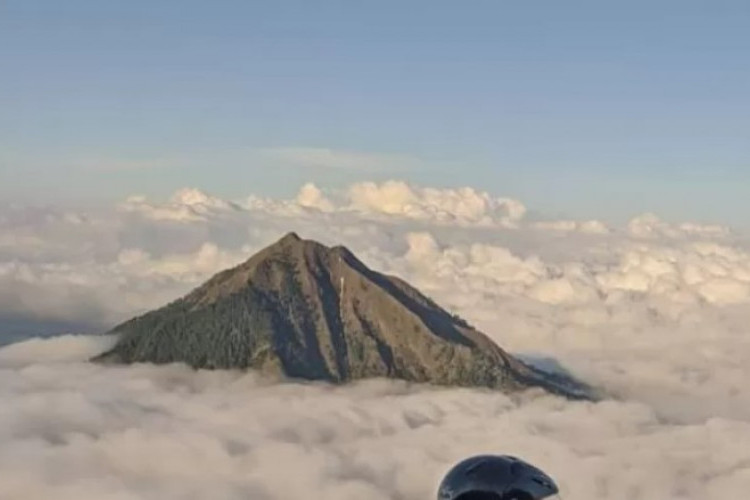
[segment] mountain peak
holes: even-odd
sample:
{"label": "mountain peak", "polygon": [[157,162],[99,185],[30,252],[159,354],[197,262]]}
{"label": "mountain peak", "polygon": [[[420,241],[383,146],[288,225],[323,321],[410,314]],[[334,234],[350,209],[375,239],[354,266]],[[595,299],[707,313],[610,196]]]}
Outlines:
{"label": "mountain peak", "polygon": [[219,273],[189,294],[165,306],[117,326],[111,333],[120,335],[114,349],[96,358],[97,361],[127,363],[143,362],[162,363],[182,362],[197,368],[248,368],[289,377],[337,382],[374,377],[387,377],[440,385],[481,386],[509,391],[538,386],[566,394],[572,393],[558,382],[544,379],[530,367],[507,353],[482,333],[443,309],[402,280],[371,270],[343,246],[328,247],[290,232],[240,265]]}
{"label": "mountain peak", "polygon": [[[297,232],[292,231],[287,233],[273,243],[266,247],[265,252],[268,253],[273,253],[279,250],[283,251],[288,250],[298,250],[308,248],[317,247],[324,248],[324,246],[312,240],[305,239],[299,236]],[[258,255],[265,253],[261,251]]]}
{"label": "mountain peak", "polygon": [[294,244],[299,243],[303,241],[297,233],[293,231],[286,233],[279,241],[279,243],[286,244]]}
{"label": "mountain peak", "polygon": [[342,245],[338,245],[330,247],[316,241],[300,237],[298,233],[294,232],[288,232],[275,242],[268,246],[260,252],[249,259],[248,262],[256,262],[270,258],[270,256],[281,253],[287,255],[289,259],[296,260],[309,261],[313,260],[313,256],[324,259],[342,258],[354,266],[358,260],[350,250]]}

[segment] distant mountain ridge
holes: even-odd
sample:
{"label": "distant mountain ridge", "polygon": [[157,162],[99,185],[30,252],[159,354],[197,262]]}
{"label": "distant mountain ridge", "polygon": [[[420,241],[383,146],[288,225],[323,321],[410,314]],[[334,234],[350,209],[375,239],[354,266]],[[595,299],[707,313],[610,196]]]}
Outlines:
{"label": "distant mountain ridge", "polygon": [[222,271],[185,296],[163,307],[123,323],[109,333],[121,335],[114,348],[93,360],[106,363],[160,363],[183,362],[195,368],[247,368],[290,377],[339,383],[362,378],[385,377],[439,385],[485,387],[511,392],[537,386],[573,398],[589,397],[587,388],[573,380],[545,374],[508,354],[485,335],[446,311],[401,279],[372,271],[343,246],[328,247],[314,241],[301,239],[296,233],[290,233],[236,267]]}

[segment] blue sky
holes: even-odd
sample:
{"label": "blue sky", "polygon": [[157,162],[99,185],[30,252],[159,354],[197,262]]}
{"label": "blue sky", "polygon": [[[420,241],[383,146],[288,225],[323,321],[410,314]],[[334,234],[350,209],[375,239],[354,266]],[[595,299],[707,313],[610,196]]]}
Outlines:
{"label": "blue sky", "polygon": [[654,211],[670,219],[692,219],[744,225],[750,211],[750,2],[673,0],[614,2],[592,1],[265,1],[68,1],[6,0],[0,4],[0,198],[15,201],[70,201],[115,199],[136,192],[160,197],[188,184],[228,198],[249,194],[290,195],[307,179],[332,188],[359,180],[397,178],[432,186],[472,185],[496,194],[518,197],[533,208],[551,214],[619,219],[644,211]]}

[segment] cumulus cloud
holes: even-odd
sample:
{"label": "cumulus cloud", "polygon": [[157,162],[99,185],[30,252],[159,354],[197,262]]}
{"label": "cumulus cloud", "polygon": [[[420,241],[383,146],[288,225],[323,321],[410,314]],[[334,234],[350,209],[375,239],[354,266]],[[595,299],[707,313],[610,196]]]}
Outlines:
{"label": "cumulus cloud", "polygon": [[300,206],[317,209],[324,212],[330,212],[334,210],[334,204],[329,200],[326,197],[318,187],[311,183],[304,184],[297,195],[296,201]]}
{"label": "cumulus cloud", "polygon": [[243,201],[224,200],[193,188],[179,190],[164,203],[132,196],[111,212],[81,213],[73,211],[16,207],[4,211],[0,224],[0,314],[4,311],[73,321],[84,317],[100,324],[119,320],[183,293],[219,270],[239,262],[290,229],[330,244],[345,243],[372,265],[414,280],[438,294],[445,289],[465,290],[463,297],[446,297],[451,305],[460,306],[481,290],[489,297],[520,297],[545,304],[601,304],[638,300],[674,315],[690,306],[743,304],[750,301],[750,267],[747,249],[733,242],[728,232],[699,229],[697,224],[668,225],[654,217],[638,218],[621,230],[593,221],[526,221],[524,204],[470,188],[442,189],[418,187],[399,181],[358,183],[342,191],[326,191],[307,183],[292,200],[250,197]]}
{"label": "cumulus cloud", "polygon": [[633,218],[628,225],[628,230],[631,236],[639,238],[646,238],[663,237],[676,238],[696,236],[700,237],[721,238],[730,236],[730,231],[727,227],[715,224],[702,224],[694,222],[686,222],[675,225],[662,220],[657,215],[650,213],[646,213]]}
{"label": "cumulus cloud", "polygon": [[522,203],[516,200],[504,198],[495,198],[485,192],[481,192],[469,187],[455,189],[415,188],[402,181],[388,181],[381,184],[366,182],[353,185],[348,194],[352,207],[365,212],[377,213],[435,222],[482,225],[487,226],[495,224],[512,227],[524,216],[526,209]]}
{"label": "cumulus cloud", "polygon": [[696,242],[677,247],[623,242],[618,249],[608,254],[609,261],[598,261],[596,252],[577,256],[589,257],[586,262],[544,262],[536,255],[525,257],[515,255],[504,247],[478,243],[456,246],[440,247],[429,233],[412,233],[407,236],[409,247],[405,260],[412,266],[402,271],[418,270],[427,280],[451,280],[453,286],[465,288],[468,295],[473,290],[490,289],[493,296],[516,296],[529,297],[545,303],[611,303],[621,300],[651,302],[663,301],[697,305],[704,301],[712,304],[723,305],[750,302],[748,288],[750,281],[750,252],[709,242]]}
{"label": "cumulus cloud", "polygon": [[[186,222],[202,222],[211,217],[225,216],[234,211],[251,211],[290,216],[301,216],[310,212],[341,213],[355,212],[357,216],[380,219],[386,216],[395,219],[414,220],[446,225],[516,227],[526,214],[526,207],[518,200],[492,196],[488,193],[468,187],[441,189],[415,186],[402,181],[391,180],[380,183],[364,182],[353,184],[343,192],[325,193],[313,183],[307,183],[301,187],[296,197],[290,200],[282,200],[252,195],[238,202],[225,201],[194,189],[184,189],[177,192],[165,203],[153,202],[142,196],[131,196],[119,205],[120,211],[138,214],[153,220],[170,220]],[[596,233],[606,232],[606,228],[598,221],[586,221],[581,223],[573,222],[575,230]],[[562,229],[567,222],[553,222],[547,228]],[[540,222],[539,227],[546,228]]]}
{"label": "cumulus cloud", "polygon": [[121,211],[136,213],[155,220],[171,220],[185,222],[205,221],[208,217],[228,211],[240,209],[236,204],[209,195],[195,188],[183,188],[175,193],[166,204],[151,204],[145,196],[139,195],[130,196],[118,207]]}
{"label": "cumulus cloud", "polygon": [[107,338],[74,336],[17,343],[0,350],[0,498],[292,498],[301,496],[412,499],[432,497],[439,477],[452,462],[474,452],[510,452],[540,463],[562,482],[564,498],[593,499],[742,497],[749,478],[750,414],[747,320],[750,309],[750,249],[727,228],[693,223],[667,223],[654,216],[639,216],[624,227],[610,227],[594,220],[528,220],[524,204],[469,188],[437,189],[394,182],[356,184],[344,190],[327,190],[307,183],[292,200],[252,197],[231,202],[194,189],[181,190],[165,202],[133,197],[114,209],[95,212],[13,206],[0,211],[0,338],[7,336],[3,315],[94,323],[100,329],[176,298],[220,270],[238,263],[291,229],[327,244],[346,244],[371,267],[400,276],[493,337],[501,345],[538,363],[555,363],[607,389],[616,399],[595,404],[571,403],[536,394],[510,398],[480,391],[446,390],[375,381],[344,388],[261,380],[251,373],[192,372],[180,366],[104,368],[81,362],[105,346]]}

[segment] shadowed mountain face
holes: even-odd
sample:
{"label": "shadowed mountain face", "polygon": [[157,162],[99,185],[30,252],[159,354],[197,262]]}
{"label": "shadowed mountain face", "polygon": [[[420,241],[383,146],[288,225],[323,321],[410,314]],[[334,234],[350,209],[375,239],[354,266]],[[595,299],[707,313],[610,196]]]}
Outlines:
{"label": "shadowed mountain face", "polygon": [[549,377],[509,355],[484,335],[443,309],[402,280],[370,270],[344,247],[328,247],[290,233],[237,267],[221,272],[184,297],[161,308],[121,324],[110,333],[121,335],[116,347],[94,359],[100,362],[125,363],[146,362],[159,363],[184,362],[196,368],[252,368],[268,373],[298,378],[338,382],[371,377],[386,377],[444,385],[487,387],[511,391],[537,386],[572,397],[581,397],[581,386]]}

